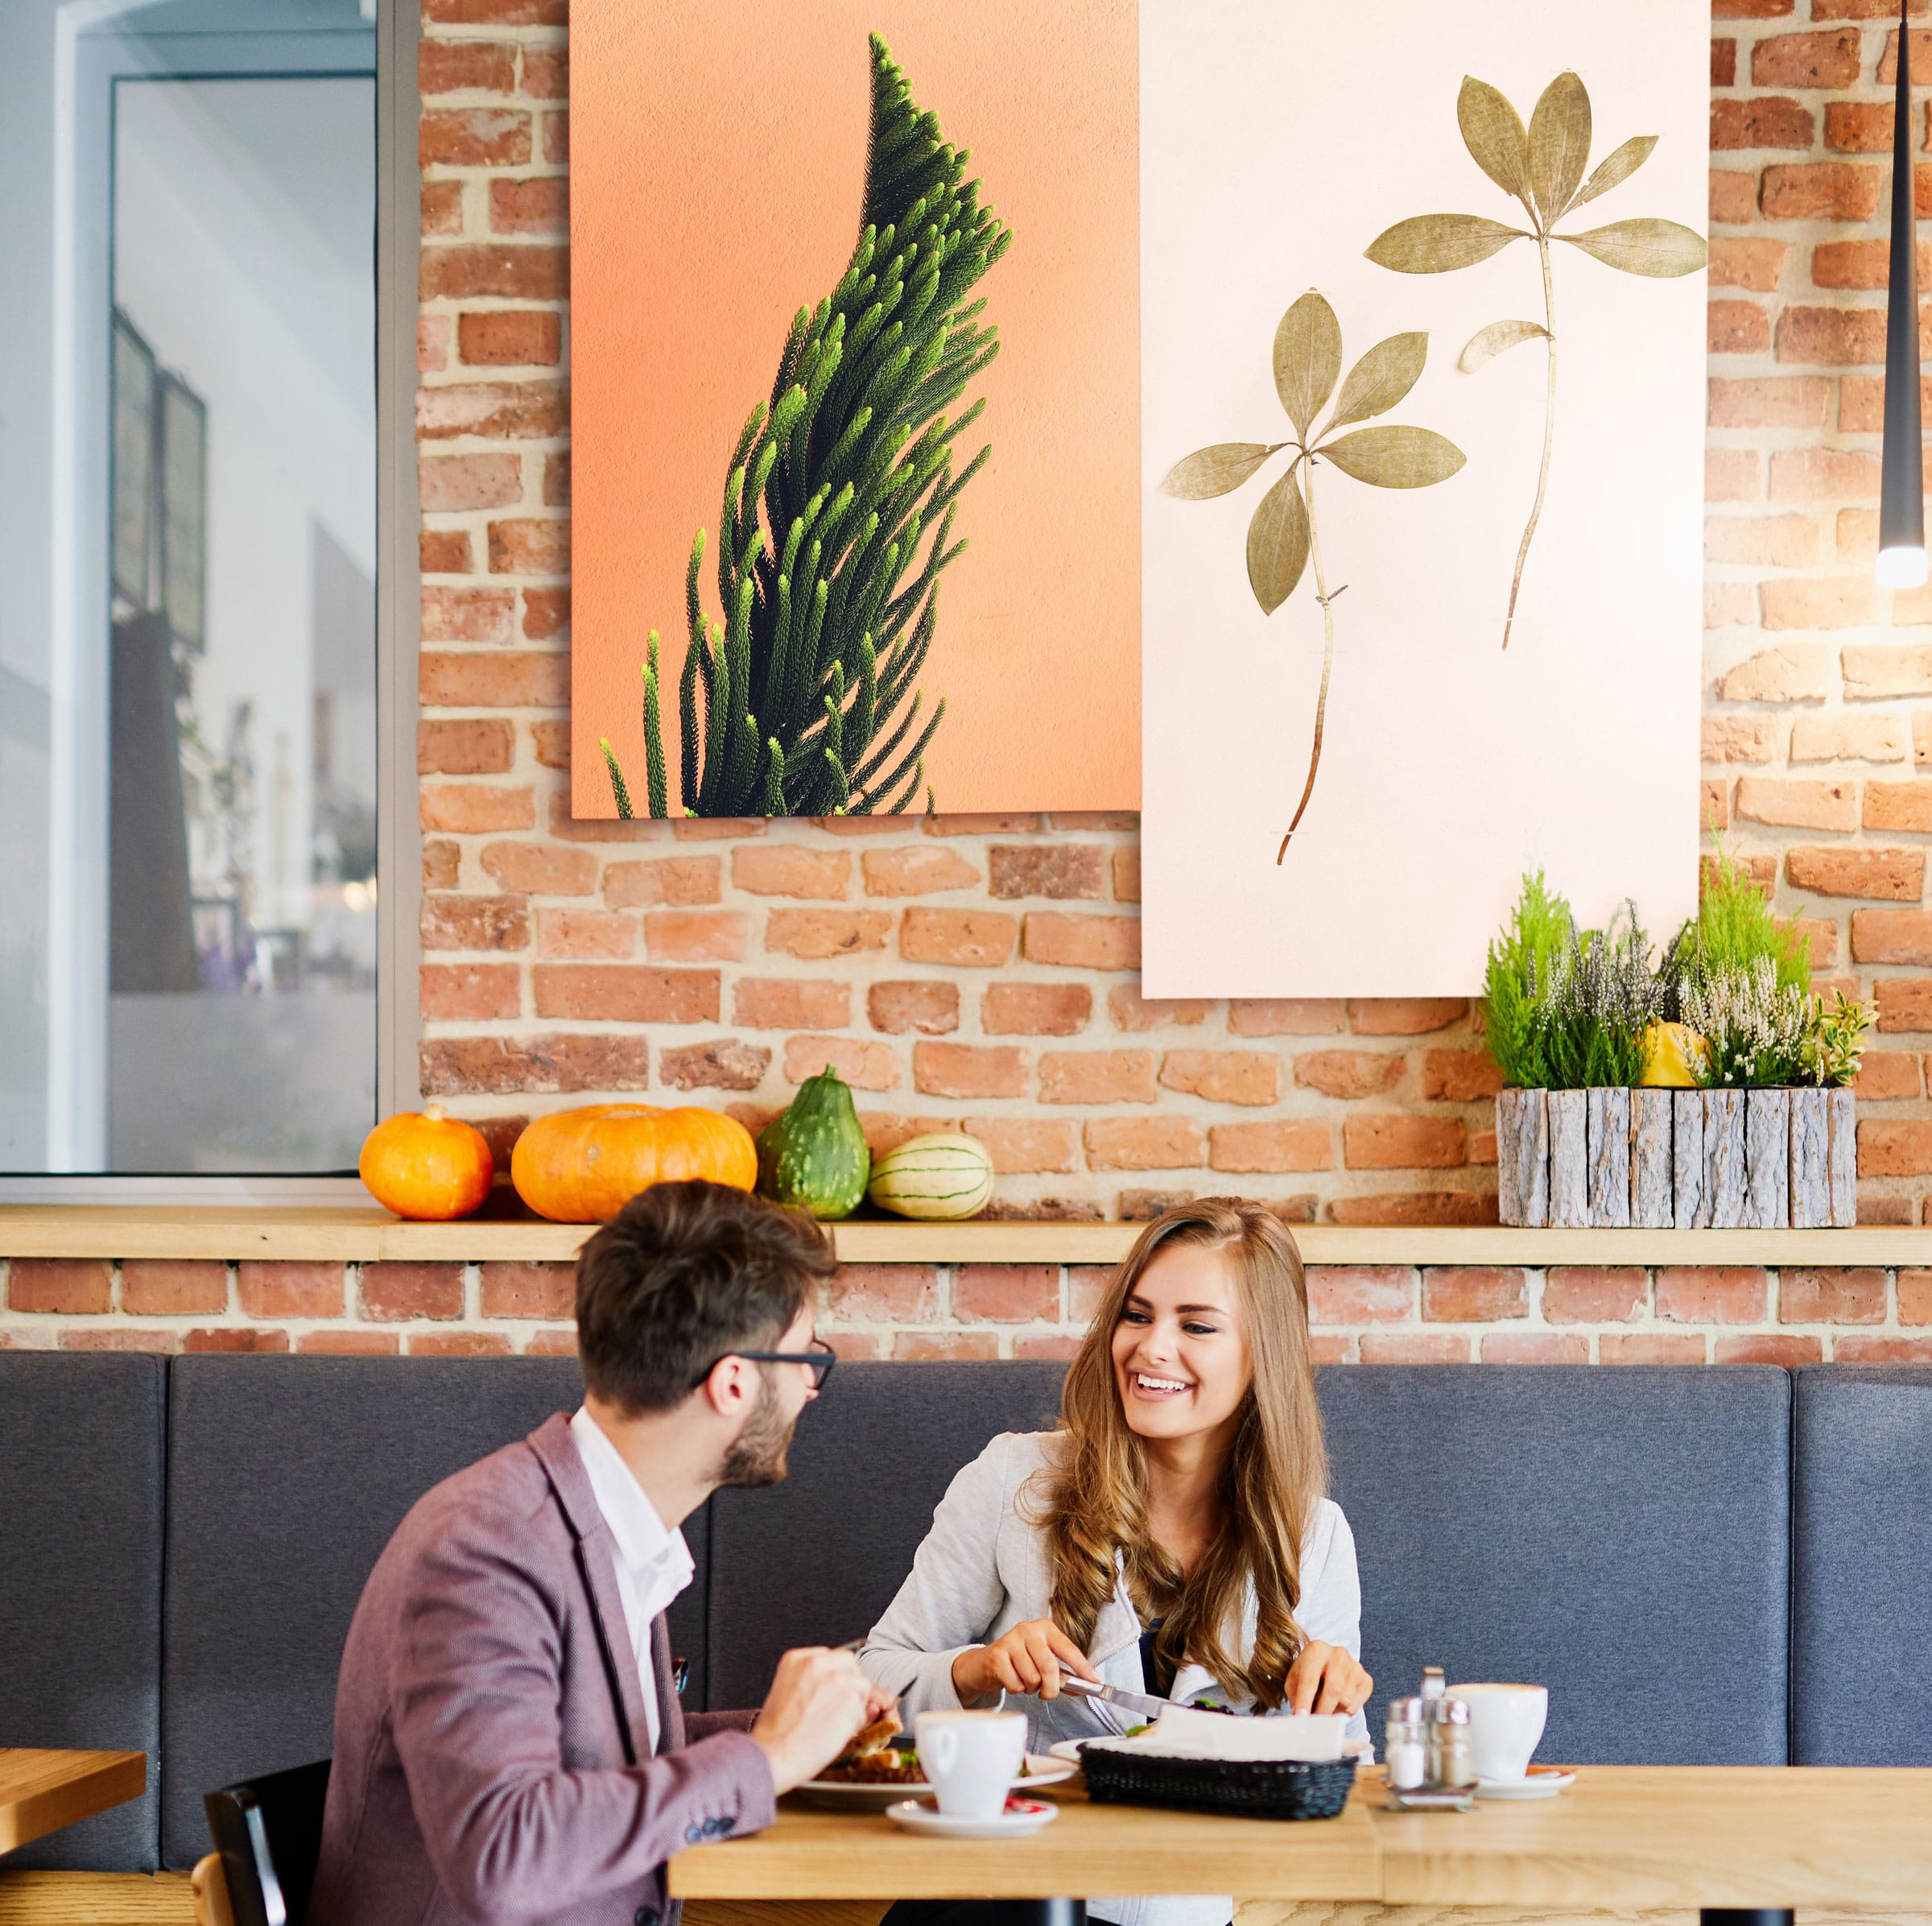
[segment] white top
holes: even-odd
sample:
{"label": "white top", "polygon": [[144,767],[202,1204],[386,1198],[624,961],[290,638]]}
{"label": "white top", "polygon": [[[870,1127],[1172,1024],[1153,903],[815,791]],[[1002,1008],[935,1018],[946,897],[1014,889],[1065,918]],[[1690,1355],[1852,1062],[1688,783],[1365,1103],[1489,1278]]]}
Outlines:
{"label": "white top", "polygon": [[650,1749],[654,1754],[660,1743],[660,1712],[650,1646],[651,1622],[690,1585],[696,1568],[680,1530],[667,1530],[620,1453],[585,1408],[581,1407],[571,1420],[571,1430],[601,1513],[613,1539],[617,1587],[641,1684]]}
{"label": "white top", "polygon": [[[908,1726],[919,1711],[960,1707],[950,1669],[960,1652],[995,1640],[1018,1623],[1051,1616],[1051,1573],[1047,1540],[1019,1505],[1022,1486],[1048,1462],[1055,1433],[1001,1434],[952,1479],[907,1578],[858,1654],[861,1666],[873,1680],[901,1695]],[[1307,1638],[1339,1646],[1360,1659],[1360,1588],[1352,1535],[1340,1506],[1323,1498],[1316,1506],[1302,1550],[1296,1622]],[[1103,1680],[1127,1690],[1146,1692],[1138,1647],[1142,1629],[1123,1576],[1096,1623],[1088,1655]],[[1050,1702],[1028,1698],[1029,1750],[1044,1750],[1055,1741],[1120,1733],[1139,1718],[1093,1700],[1063,1697]],[[1089,1912],[1130,1926],[1224,1926],[1232,1916],[1229,1897],[1090,1899]],[[1180,1703],[1208,1697],[1236,1710],[1253,1710],[1252,1697],[1234,1697],[1203,1667],[1189,1663],[1178,1668],[1170,1697]],[[1239,1651],[1252,1650],[1258,1609],[1251,1585],[1245,1593]],[[1367,1740],[1366,1716],[1358,1710],[1348,1727],[1348,1740]]]}

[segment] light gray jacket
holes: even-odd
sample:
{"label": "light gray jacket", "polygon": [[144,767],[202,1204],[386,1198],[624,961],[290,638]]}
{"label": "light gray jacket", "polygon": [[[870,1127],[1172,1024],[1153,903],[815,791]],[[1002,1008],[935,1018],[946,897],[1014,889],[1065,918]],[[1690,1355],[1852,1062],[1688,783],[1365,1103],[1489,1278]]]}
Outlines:
{"label": "light gray jacket", "polygon": [[[1057,1448],[1055,1433],[1005,1433],[997,1437],[952,1481],[906,1580],[859,1652],[861,1667],[876,1681],[901,1695],[907,1727],[920,1710],[960,1708],[950,1670],[960,1652],[993,1641],[1019,1623],[1051,1616],[1051,1573],[1046,1537],[1021,1499],[1022,1489]],[[1360,1658],[1360,1590],[1352,1534],[1339,1506],[1320,1500],[1303,1548],[1296,1621],[1307,1638],[1340,1646]],[[1123,1688],[1146,1691],[1138,1648],[1141,1627],[1123,1577],[1096,1626],[1088,1655],[1102,1679]],[[1133,1721],[1092,1700],[1023,1701],[1030,1721],[1029,1750],[1042,1751],[1058,1741],[1119,1732]],[[1220,1898],[1096,1899],[1089,1911],[1129,1926],[1224,1926],[1232,1913],[1231,1900]],[[1171,1697],[1184,1701],[1206,1696],[1242,1711],[1253,1709],[1251,1699],[1234,1698],[1201,1666],[1187,1664],[1176,1674]],[[1245,1600],[1241,1651],[1252,1649],[1257,1607],[1251,1589]],[[1350,1739],[1366,1738],[1366,1719],[1358,1712],[1348,1728]]]}

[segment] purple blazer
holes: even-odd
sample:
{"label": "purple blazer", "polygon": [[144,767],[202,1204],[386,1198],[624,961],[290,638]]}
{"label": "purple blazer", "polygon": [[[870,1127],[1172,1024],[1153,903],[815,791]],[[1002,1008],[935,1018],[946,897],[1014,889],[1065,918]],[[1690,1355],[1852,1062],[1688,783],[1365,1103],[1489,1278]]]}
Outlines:
{"label": "purple blazer", "polygon": [[564,1417],[557,1415],[532,1434],[436,1486],[412,1507],[374,1568],[351,1625],[339,1678],[332,1771],[309,1926],[675,1926],[679,1908],[668,1899],[664,1862],[685,1845],[770,1825],[774,1815],[774,1782],[745,1712],[682,1717],[671,1683],[664,1618],[650,1628],[662,1746],[651,1756],[640,1680],[617,1589],[612,1542]]}

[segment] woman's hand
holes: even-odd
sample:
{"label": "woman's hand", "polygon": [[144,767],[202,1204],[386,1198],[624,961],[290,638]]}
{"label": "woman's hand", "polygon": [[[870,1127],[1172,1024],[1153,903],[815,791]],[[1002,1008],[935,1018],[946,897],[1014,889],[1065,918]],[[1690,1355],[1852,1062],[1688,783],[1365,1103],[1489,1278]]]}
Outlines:
{"label": "woman's hand", "polygon": [[1287,1671],[1284,1689],[1284,1709],[1294,1713],[1352,1713],[1360,1709],[1372,1692],[1373,1681],[1368,1672],[1344,1648],[1316,1640],[1306,1643]]}
{"label": "woman's hand", "polygon": [[963,1705],[1002,1690],[1052,1700],[1060,1694],[1063,1671],[1096,1681],[1099,1676],[1079,1646],[1048,1618],[1022,1622],[990,1644],[962,1652],[952,1666],[952,1683]]}

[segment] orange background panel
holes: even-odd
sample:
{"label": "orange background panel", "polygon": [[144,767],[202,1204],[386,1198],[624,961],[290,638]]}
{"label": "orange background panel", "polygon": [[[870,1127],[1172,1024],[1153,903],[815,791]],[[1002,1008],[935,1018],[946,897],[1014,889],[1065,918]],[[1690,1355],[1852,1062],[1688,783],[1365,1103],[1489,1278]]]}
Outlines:
{"label": "orange background panel", "polygon": [[919,685],[949,705],[926,766],[942,811],[1134,808],[1140,800],[1137,31],[1130,0],[1069,0],[1044,10],[1026,0],[826,0],[749,9],[726,0],[584,0],[572,19],[572,811],[581,816],[615,813],[597,740],[609,736],[641,808],[645,773],[639,668],[651,627],[663,638],[671,806],[678,807],[675,688],[684,651],[683,579],[694,530],[708,530],[704,605],[718,618],[714,549],[726,464],[745,417],[768,392],[792,315],[831,291],[852,253],[861,200],[869,103],[868,32],[879,31],[947,139],[968,150],[986,201],[1015,232],[1009,253],[976,287],[1003,345],[974,389],[989,403],[960,458],[990,440],[993,455],[963,493],[954,534],[971,543],[942,578],[938,634]]}

